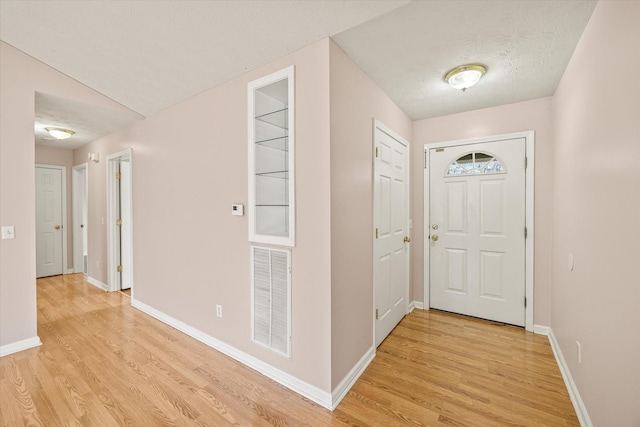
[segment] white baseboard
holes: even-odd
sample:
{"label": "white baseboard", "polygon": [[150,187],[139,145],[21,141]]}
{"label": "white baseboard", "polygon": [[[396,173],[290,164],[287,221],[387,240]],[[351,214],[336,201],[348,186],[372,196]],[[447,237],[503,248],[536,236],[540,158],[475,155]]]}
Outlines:
{"label": "white baseboard", "polygon": [[87,282],[103,290],[108,292],[108,286],[105,284],[96,279],[92,278],[91,276],[87,276]]}
{"label": "white baseboard", "polygon": [[548,328],[548,338],[567,389],[572,403],[581,426],[584,427],[593,427],[593,426],[584,404],[564,358],[558,342],[555,337],[551,328]]}
{"label": "white baseboard", "polygon": [[131,298],[131,305],[135,308],[147,314],[226,355],[240,362],[297,393],[328,409],[332,410],[332,397],[330,393],[320,389],[276,368],[215,338],[204,333],[193,327],[133,298]]}
{"label": "white baseboard", "polygon": [[547,326],[538,325],[534,324],[533,328],[533,332],[536,334],[545,335],[545,336],[549,336],[550,332],[550,328]]}
{"label": "white baseboard", "polygon": [[12,343],[6,345],[0,346],[0,357],[6,356],[11,354],[32,348],[43,345],[38,336],[36,336],[31,338]]}
{"label": "white baseboard", "polygon": [[411,304],[413,305],[415,309],[419,309],[423,310],[424,309],[424,305],[423,302],[417,301],[413,301]]}
{"label": "white baseboard", "polygon": [[67,269],[66,273],[64,274],[74,274],[75,272],[75,271],[72,267],[71,269]]}
{"label": "white baseboard", "polygon": [[332,392],[332,406],[328,409],[334,410],[345,396],[375,357],[375,348],[373,345],[362,357],[358,362],[343,379],[334,389]]}

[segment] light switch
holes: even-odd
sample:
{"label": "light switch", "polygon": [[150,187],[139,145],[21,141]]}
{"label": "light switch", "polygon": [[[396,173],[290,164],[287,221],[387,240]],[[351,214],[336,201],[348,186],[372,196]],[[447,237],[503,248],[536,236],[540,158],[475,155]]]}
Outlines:
{"label": "light switch", "polygon": [[2,239],[15,239],[15,230],[14,226],[2,226]]}

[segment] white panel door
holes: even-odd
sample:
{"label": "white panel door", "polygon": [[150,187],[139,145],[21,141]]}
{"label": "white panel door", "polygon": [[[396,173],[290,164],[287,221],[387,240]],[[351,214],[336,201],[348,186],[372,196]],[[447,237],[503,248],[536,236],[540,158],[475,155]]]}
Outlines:
{"label": "white panel door", "polygon": [[430,250],[430,306],[434,308],[520,326],[525,323],[525,138],[431,149],[429,155],[430,224],[428,229]]}
{"label": "white panel door", "polygon": [[375,138],[376,155],[375,159],[374,224],[376,231],[374,238],[374,277],[376,318],[375,325],[375,337],[377,347],[406,314],[407,306],[408,280],[407,261],[408,261],[407,244],[404,237],[408,237],[408,154],[407,146],[376,127]]}
{"label": "white panel door", "polygon": [[39,167],[35,168],[36,189],[36,277],[43,277],[63,274],[63,258],[62,197],[62,170]]}

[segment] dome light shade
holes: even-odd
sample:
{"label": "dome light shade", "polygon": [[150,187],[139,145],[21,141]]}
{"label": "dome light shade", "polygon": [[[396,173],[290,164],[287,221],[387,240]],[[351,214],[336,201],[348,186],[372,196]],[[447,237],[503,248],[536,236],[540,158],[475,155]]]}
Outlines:
{"label": "dome light shade", "polygon": [[75,132],[71,130],[60,128],[48,127],[44,129],[50,134],[50,135],[59,140],[67,139],[68,138],[72,136]]}
{"label": "dome light shade", "polygon": [[449,71],[444,78],[453,88],[462,90],[463,92],[477,83],[486,72],[486,67],[480,64],[467,64],[455,68]]}

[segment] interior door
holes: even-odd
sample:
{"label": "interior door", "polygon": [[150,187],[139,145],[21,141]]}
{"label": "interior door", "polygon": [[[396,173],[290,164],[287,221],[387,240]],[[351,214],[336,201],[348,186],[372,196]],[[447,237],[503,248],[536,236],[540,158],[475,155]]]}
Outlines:
{"label": "interior door", "polygon": [[408,303],[408,188],[408,146],[376,127],[375,135],[374,210],[374,225],[375,229],[374,248],[374,276],[375,298],[375,338],[376,346],[380,344],[406,314]]}
{"label": "interior door", "polygon": [[123,290],[131,288],[133,282],[132,263],[132,236],[131,201],[131,183],[130,162],[123,159],[120,163],[119,198],[120,219],[122,220],[119,239],[120,243],[120,265],[122,266],[121,279],[121,289]]}
{"label": "interior door", "polygon": [[43,277],[63,274],[63,244],[62,199],[62,170],[42,167],[36,167],[35,171],[36,189],[36,277]]}
{"label": "interior door", "polygon": [[431,224],[426,225],[430,240],[430,306],[434,308],[520,326],[525,323],[525,138],[429,149],[429,187],[430,197],[429,216]]}

